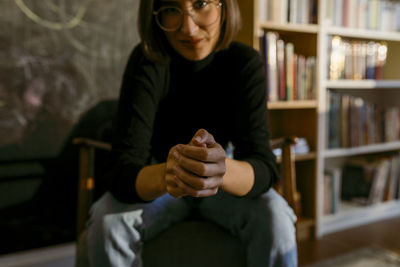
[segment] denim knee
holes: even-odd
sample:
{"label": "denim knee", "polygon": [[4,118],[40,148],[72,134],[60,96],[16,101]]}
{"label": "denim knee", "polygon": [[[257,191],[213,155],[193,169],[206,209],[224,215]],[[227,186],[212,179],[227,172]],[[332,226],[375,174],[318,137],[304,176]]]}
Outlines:
{"label": "denim knee", "polygon": [[291,207],[287,204],[286,200],[275,191],[272,189],[262,196],[263,200],[267,209],[266,210],[265,216],[268,216],[271,238],[271,247],[273,251],[280,255],[286,254],[296,248],[296,234],[295,223],[297,219],[295,214]]}
{"label": "denim knee", "polygon": [[135,253],[140,250],[141,244],[141,237],[137,229],[143,223],[142,214],[143,210],[139,207],[135,208],[135,205],[128,205],[118,202],[110,193],[106,193],[91,207],[91,215],[88,224],[88,240],[89,260],[92,266],[131,266],[133,262],[140,261],[140,256]]}

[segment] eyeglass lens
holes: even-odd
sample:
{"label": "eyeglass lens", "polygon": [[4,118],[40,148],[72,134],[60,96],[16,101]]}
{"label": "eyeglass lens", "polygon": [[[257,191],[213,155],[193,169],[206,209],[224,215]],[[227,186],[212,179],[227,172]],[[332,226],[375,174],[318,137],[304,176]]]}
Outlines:
{"label": "eyeglass lens", "polygon": [[[196,1],[190,11],[188,11],[190,15],[197,25],[202,26],[208,26],[216,22],[218,18],[218,9],[219,5],[213,2],[209,1]],[[173,6],[165,6],[160,8],[157,12],[156,17],[157,22],[162,29],[166,30],[177,30],[181,26],[183,19],[184,13],[181,8]]]}

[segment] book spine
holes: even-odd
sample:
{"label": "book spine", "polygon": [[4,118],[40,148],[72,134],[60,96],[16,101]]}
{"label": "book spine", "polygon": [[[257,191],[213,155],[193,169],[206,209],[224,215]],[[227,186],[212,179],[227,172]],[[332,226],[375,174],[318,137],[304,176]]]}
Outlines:
{"label": "book spine", "polygon": [[267,0],[258,0],[258,17],[259,21],[264,21],[268,20],[268,17]]}
{"label": "book spine", "polygon": [[279,100],[278,87],[278,74],[277,51],[277,44],[278,34],[274,32],[267,32],[266,35],[266,46],[265,50],[267,51],[267,58],[268,76],[267,81],[268,79],[269,96],[269,100],[272,101],[277,101]]}
{"label": "book spine", "polygon": [[285,81],[286,83],[285,72],[285,44],[283,40],[279,39],[277,42],[277,56],[278,74],[279,78],[278,80],[279,96],[279,100],[283,100],[282,101],[286,100],[286,86]]}
{"label": "book spine", "polygon": [[290,42],[285,45],[286,57],[286,100],[289,100],[287,101],[293,100],[293,94],[292,96],[293,88],[293,78],[294,80],[293,73],[293,64],[294,58],[293,60],[294,54],[294,45]]}
{"label": "book spine", "polygon": [[297,19],[298,5],[298,1],[300,0],[290,0],[289,5],[289,22],[292,23],[297,23]]}

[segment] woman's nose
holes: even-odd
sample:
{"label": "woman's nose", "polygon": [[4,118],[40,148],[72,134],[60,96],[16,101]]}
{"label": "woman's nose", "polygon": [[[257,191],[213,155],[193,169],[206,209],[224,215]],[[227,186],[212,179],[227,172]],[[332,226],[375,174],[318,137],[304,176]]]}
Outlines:
{"label": "woman's nose", "polygon": [[189,13],[191,12],[184,12],[182,20],[182,23],[180,31],[185,34],[189,35],[193,35],[198,29],[199,27],[194,20],[192,16],[193,15]]}

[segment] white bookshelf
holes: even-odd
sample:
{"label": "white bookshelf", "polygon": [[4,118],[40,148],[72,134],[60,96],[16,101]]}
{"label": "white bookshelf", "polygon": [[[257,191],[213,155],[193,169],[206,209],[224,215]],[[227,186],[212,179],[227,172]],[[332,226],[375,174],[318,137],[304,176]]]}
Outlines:
{"label": "white bookshelf", "polygon": [[400,89],[400,80],[361,80],[357,81],[351,80],[339,80],[331,81],[333,80],[328,80],[325,84],[326,88],[339,89],[368,89],[393,88]]}
{"label": "white bookshelf", "polygon": [[381,203],[371,206],[360,206],[350,205],[343,202],[339,204],[339,212],[336,214],[323,216],[322,221],[321,219],[319,230],[324,234],[326,234],[346,229],[353,227],[362,225],[374,222],[381,220],[392,218],[400,216],[400,200],[385,203]]}
{"label": "white bookshelf", "polygon": [[355,156],[374,153],[379,153],[391,151],[396,150],[400,150],[400,141],[395,141],[397,142],[390,142],[378,144],[373,144],[365,146],[346,148],[329,149],[321,151],[321,156],[326,159],[329,158],[340,157],[344,157]]}
{"label": "white bookshelf", "polygon": [[297,100],[295,101],[285,101],[269,102],[267,103],[268,109],[272,110],[285,109],[313,109],[317,108],[317,101],[313,100]]}
{"label": "white bookshelf", "polygon": [[325,30],[327,34],[332,35],[337,35],[345,37],[355,38],[362,39],[372,39],[376,40],[393,41],[400,41],[400,33],[396,32],[389,32],[374,30],[363,29],[353,28],[348,28],[333,26],[327,26]]}
{"label": "white bookshelf", "polygon": [[[349,207],[342,203],[338,213],[334,215],[323,215],[323,180],[324,170],[331,164],[341,164],[351,157],[400,151],[400,141],[384,143],[377,143],[358,147],[327,149],[327,113],[329,109],[327,98],[329,90],[336,91],[340,93],[361,97],[366,101],[386,106],[400,106],[400,32],[373,30],[362,28],[350,28],[333,26],[331,14],[327,10],[328,4],[332,4],[334,0],[317,0],[317,24],[303,24],[281,23],[258,20],[259,11],[259,1],[274,1],[284,6],[291,1],[281,0],[239,0],[246,22],[253,21],[244,25],[246,34],[251,34],[247,39],[254,48],[259,49],[259,32],[275,31],[294,44],[299,53],[316,56],[317,62],[316,100],[306,101],[295,101],[268,103],[268,108],[271,116],[276,116],[283,125],[278,132],[285,134],[308,133],[313,151],[302,160],[298,157],[296,166],[297,176],[303,180],[298,180],[298,187],[306,200],[302,208],[307,211],[307,217],[313,221],[314,233],[317,238],[325,234],[400,215],[400,201],[394,201],[367,207]],[[383,80],[328,80],[328,64],[330,57],[328,51],[331,36],[340,36],[346,40],[373,41],[386,43],[389,52],[385,67]]]}
{"label": "white bookshelf", "polygon": [[[376,204],[372,206],[358,206],[349,204],[345,202],[340,202],[338,212],[332,215],[324,215],[323,210],[323,182],[323,176],[325,168],[339,166],[345,162],[346,158],[374,154],[385,153],[400,150],[400,141],[373,144],[356,147],[327,149],[327,119],[325,115],[329,108],[327,102],[327,95],[330,90],[336,90],[342,93],[360,97],[366,101],[384,106],[400,106],[400,73],[396,70],[400,68],[400,62],[397,55],[400,51],[400,33],[332,26],[324,21],[327,0],[319,0],[319,19],[322,23],[320,27],[318,46],[320,65],[319,79],[320,83],[318,105],[319,112],[318,129],[317,175],[317,201],[316,205],[317,211],[316,219],[317,223],[316,236],[320,237],[326,234],[394,217],[400,216],[400,201],[398,200]],[[351,40],[374,41],[383,41],[389,44],[389,49],[395,57],[387,59],[388,70],[383,80],[327,80],[327,74],[329,58],[328,52],[329,38],[334,34]]]}
{"label": "white bookshelf", "polygon": [[277,23],[268,21],[263,21],[259,22],[259,27],[265,29],[279,31],[295,32],[310,33],[317,34],[319,31],[319,25],[307,24],[294,24],[290,23],[282,24]]}

